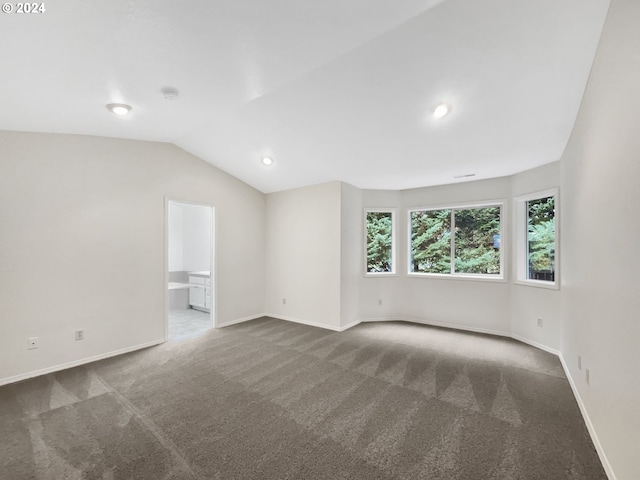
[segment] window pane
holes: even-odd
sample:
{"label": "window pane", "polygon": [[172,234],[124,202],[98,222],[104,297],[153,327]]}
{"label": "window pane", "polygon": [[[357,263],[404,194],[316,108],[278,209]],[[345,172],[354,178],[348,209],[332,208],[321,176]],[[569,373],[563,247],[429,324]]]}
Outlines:
{"label": "window pane", "polygon": [[455,272],[460,273],[500,275],[500,207],[488,207],[458,210],[454,211],[455,227]]}
{"label": "window pane", "polygon": [[528,201],[526,206],[527,216],[527,278],[537,280],[549,281],[553,282],[555,278],[555,202],[554,196]]}
{"label": "window pane", "polygon": [[366,220],[367,230],[367,273],[393,272],[392,257],[393,221],[392,212],[367,212]]}
{"label": "window pane", "polygon": [[410,271],[418,273],[438,273],[451,274],[451,249],[450,245],[451,235],[451,209],[444,210],[414,211],[410,213],[411,229],[411,248]]}

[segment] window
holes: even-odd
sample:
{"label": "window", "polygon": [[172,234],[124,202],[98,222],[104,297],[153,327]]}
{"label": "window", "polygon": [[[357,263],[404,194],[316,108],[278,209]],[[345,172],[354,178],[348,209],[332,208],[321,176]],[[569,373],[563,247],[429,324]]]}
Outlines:
{"label": "window", "polygon": [[557,287],[557,218],[557,189],[533,194],[516,199],[517,241],[516,253],[517,257],[517,263],[516,282],[555,288]]}
{"label": "window", "polygon": [[425,209],[409,211],[410,236],[409,255],[409,274],[433,274],[498,278],[502,278],[502,252],[501,248],[502,228],[502,204],[490,204],[467,207],[458,207],[442,209]]}
{"label": "window", "polygon": [[411,249],[410,272],[415,273],[440,273],[447,274],[451,273],[451,230],[452,210],[434,210],[410,211],[411,235]]}
{"label": "window", "polygon": [[396,247],[395,232],[395,210],[366,210],[365,218],[366,250],[366,273],[371,275],[380,274],[395,274],[395,251]]}

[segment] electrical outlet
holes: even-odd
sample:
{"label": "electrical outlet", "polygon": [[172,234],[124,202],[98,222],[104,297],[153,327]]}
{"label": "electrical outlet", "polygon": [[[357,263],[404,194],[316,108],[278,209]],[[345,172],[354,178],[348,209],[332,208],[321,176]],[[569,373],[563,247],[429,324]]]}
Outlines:
{"label": "electrical outlet", "polygon": [[77,341],[84,340],[84,330],[80,329],[75,331],[75,340]]}
{"label": "electrical outlet", "polygon": [[28,344],[27,348],[30,349],[37,349],[39,346],[39,341],[38,337],[31,337],[29,338],[28,339]]}
{"label": "electrical outlet", "polygon": [[543,327],[543,321],[542,317],[538,317],[537,320],[537,326],[539,327]]}
{"label": "electrical outlet", "polygon": [[282,298],[282,304],[285,305],[286,305],[287,302],[286,298]]}
{"label": "electrical outlet", "polygon": [[381,306],[383,303],[382,299],[379,299],[378,301],[378,305]]}
{"label": "electrical outlet", "polygon": [[587,385],[591,384],[590,383],[590,373],[589,369],[585,369],[585,377]]}
{"label": "electrical outlet", "polygon": [[581,370],[582,368],[582,362],[581,357],[582,356],[578,355],[578,369]]}

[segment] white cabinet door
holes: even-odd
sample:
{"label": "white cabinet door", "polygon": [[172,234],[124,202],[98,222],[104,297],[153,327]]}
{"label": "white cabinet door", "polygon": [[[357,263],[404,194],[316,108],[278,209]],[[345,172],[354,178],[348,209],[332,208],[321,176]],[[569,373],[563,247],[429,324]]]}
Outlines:
{"label": "white cabinet door", "polygon": [[189,302],[191,306],[195,307],[206,308],[205,301],[206,296],[205,293],[205,286],[197,286],[191,285],[189,288]]}

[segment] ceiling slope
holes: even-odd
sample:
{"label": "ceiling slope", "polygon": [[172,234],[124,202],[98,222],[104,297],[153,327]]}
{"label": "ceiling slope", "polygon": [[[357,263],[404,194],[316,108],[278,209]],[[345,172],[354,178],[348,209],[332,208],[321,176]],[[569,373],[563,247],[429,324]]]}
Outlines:
{"label": "ceiling slope", "polygon": [[[363,188],[399,189],[455,182],[454,176],[474,173],[476,179],[507,175],[559,159],[573,127],[608,6],[608,0],[541,0],[536,2],[505,0],[394,0],[306,1],[264,0],[175,2],[166,0],[92,2],[67,0],[46,5],[44,14],[7,14],[0,16],[0,63],[2,70],[0,129],[85,134],[173,142],[266,193],[331,180],[341,180]],[[106,103],[128,103],[134,108],[129,116],[120,119],[106,110]],[[452,113],[437,122],[430,117],[430,110],[441,100],[453,106]],[[179,99],[164,101],[159,90],[167,85],[179,89]],[[259,162],[266,154],[275,160],[269,169]]]}

